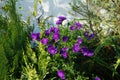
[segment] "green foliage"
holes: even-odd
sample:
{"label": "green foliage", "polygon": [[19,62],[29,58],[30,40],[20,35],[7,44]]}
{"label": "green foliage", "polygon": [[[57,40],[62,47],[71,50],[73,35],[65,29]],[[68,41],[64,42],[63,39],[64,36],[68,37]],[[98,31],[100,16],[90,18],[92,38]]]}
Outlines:
{"label": "green foliage", "polygon": [[38,55],[38,60],[37,65],[38,63],[38,69],[39,79],[42,80],[47,76],[45,75],[49,73],[47,70],[48,64],[50,60],[50,57],[47,51],[44,50],[44,44],[43,46],[40,42],[39,44],[39,48],[38,46],[39,53],[37,53]]}
{"label": "green foliage", "polygon": [[21,79],[30,80],[39,80],[39,78],[37,72],[37,71],[34,64],[38,62],[37,61],[36,57],[35,52],[33,52],[30,46],[31,45],[28,45],[26,51],[27,52],[23,52],[23,56],[24,64],[26,65],[22,65],[23,70],[22,71]]}
{"label": "green foliage", "polygon": [[0,80],[8,79],[7,68],[7,62],[8,62],[5,55],[4,56],[5,52],[4,54],[4,47],[3,49],[2,45],[0,45],[0,62],[1,60],[0,65]]}
{"label": "green foliage", "polygon": [[2,52],[1,50],[1,55],[4,55],[3,58],[5,65],[2,65],[0,68],[1,70],[4,66],[4,68],[8,68],[2,73],[5,73],[5,71],[8,76],[4,79],[15,79],[20,78],[22,69],[22,53],[26,46],[25,46],[27,38],[26,40],[27,35],[26,37],[25,32],[27,31],[24,31],[24,27],[23,26],[20,22],[20,19],[16,12],[16,8],[15,7],[16,1],[14,0],[9,0],[6,5],[8,6],[8,12],[7,10],[9,18],[5,20],[6,19],[2,20],[4,18],[0,18],[1,20],[1,27],[0,25],[1,30],[4,30],[4,33],[0,32],[1,37],[0,42],[0,46],[2,46],[1,48]]}
{"label": "green foliage", "polygon": [[[40,41],[35,41],[38,45],[37,47],[33,48],[31,48],[30,39],[31,32],[33,31],[33,27],[31,26],[27,27],[30,23],[30,18],[28,18],[28,23],[24,23],[24,22],[20,20],[20,17],[16,11],[16,0],[7,0],[7,4],[3,7],[7,13],[8,16],[4,17],[0,14],[0,80],[54,80],[60,80],[58,76],[57,75],[57,71],[61,69],[65,71],[65,75],[67,80],[93,80],[95,76],[99,76],[102,80],[119,80],[120,78],[120,40],[120,28],[119,24],[120,24],[119,20],[120,14],[119,16],[120,10],[119,6],[118,6],[120,2],[117,0],[103,0],[105,1],[97,0],[86,0],[86,2],[81,2],[81,0],[77,0],[70,3],[71,6],[73,11],[75,11],[71,14],[76,14],[82,16],[77,19],[73,19],[75,20],[68,23],[70,24],[66,25],[61,25],[59,26],[60,30],[60,41],[55,43],[54,45],[57,45],[58,49],[59,50],[61,50],[62,47],[67,46],[69,49],[68,54],[69,52],[69,57],[64,59],[59,53],[61,52],[59,51],[58,51],[58,53],[54,55],[50,55],[47,50],[46,46],[40,43]],[[72,47],[78,37],[78,36],[84,40],[80,46],[80,47],[85,46],[89,48],[94,50],[94,56],[92,57],[87,57],[82,55],[81,52],[75,53],[72,52]],[[41,39],[45,37],[44,32],[45,29],[49,27],[49,25],[46,25],[46,20],[50,18],[49,17],[45,19],[41,18],[38,20],[41,30],[41,35],[40,37]],[[69,28],[69,26],[74,24],[74,22],[81,22],[79,21],[83,21],[83,26],[81,30],[79,31],[75,30],[71,32]],[[83,35],[85,31],[89,31],[90,33],[94,32],[95,33],[95,37],[91,40],[90,40]],[[36,16],[37,12],[37,7],[38,0],[35,0],[34,6],[35,12],[34,11],[34,16]],[[66,36],[65,35],[69,36],[69,39],[67,43],[62,42],[62,36]],[[102,14],[99,10],[105,10],[106,13]],[[52,40],[52,35],[49,35],[51,36],[47,39]],[[51,45],[54,41],[50,41]],[[107,32],[107,34],[104,33]]]}
{"label": "green foliage", "polygon": [[[1,23],[0,30],[0,37],[1,35],[0,42],[0,46],[1,50],[0,55],[1,55],[0,59],[1,61],[0,66],[1,64],[0,71],[1,69],[0,77],[1,75],[0,79],[9,79],[11,80],[16,79],[20,79],[36,80],[40,80],[44,79],[47,73],[47,65],[50,59],[48,56],[48,53],[43,50],[42,49],[40,44],[40,46],[37,51],[38,52],[34,52],[31,48],[30,43],[29,39],[30,40],[29,36],[30,36],[32,29],[32,27],[25,27],[29,25],[21,21],[20,22],[20,17],[16,12],[16,0],[8,0],[6,5],[7,9],[6,12],[8,12],[8,14],[9,18],[5,17],[7,18],[2,17],[2,14],[0,17],[0,25]],[[3,63],[4,61],[4,65]],[[28,21],[29,23],[29,20]]]}
{"label": "green foliage", "polygon": [[37,14],[37,5],[39,0],[34,0],[34,9],[33,16],[36,16]]}
{"label": "green foliage", "polygon": [[37,16],[37,11],[38,13],[37,8],[38,1],[41,5],[42,1],[43,0],[34,0],[34,9],[33,16],[37,17],[35,16]]}

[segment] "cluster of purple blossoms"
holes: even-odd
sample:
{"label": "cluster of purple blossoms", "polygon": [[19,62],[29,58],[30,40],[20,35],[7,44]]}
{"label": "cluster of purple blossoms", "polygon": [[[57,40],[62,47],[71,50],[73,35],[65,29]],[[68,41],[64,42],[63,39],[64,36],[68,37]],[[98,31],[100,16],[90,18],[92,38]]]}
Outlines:
{"label": "cluster of purple blossoms", "polygon": [[60,32],[59,34],[60,31],[58,27],[55,27],[50,30],[53,32],[53,36],[52,37],[54,41],[58,41],[60,38]]}
{"label": "cluster of purple blossoms", "polygon": [[58,27],[53,27],[49,28],[49,29],[44,31],[45,36],[49,36],[52,32],[55,33],[59,33],[59,31],[60,31]]}
{"label": "cluster of purple blossoms", "polygon": [[94,55],[94,51],[93,50],[89,50],[89,49],[83,46],[84,47],[80,48],[80,44],[82,44],[82,39],[80,38],[78,38],[76,43],[73,45],[72,50],[74,53],[77,53],[81,51],[84,56],[92,57]]}
{"label": "cluster of purple blossoms", "polygon": [[66,20],[66,17],[62,16],[59,16],[57,21],[56,22],[57,25],[61,25],[64,20]]}
{"label": "cluster of purple blossoms", "polygon": [[94,55],[94,51],[93,50],[89,50],[89,49],[83,46],[81,49],[82,54],[85,56],[92,57]]}
{"label": "cluster of purple blossoms", "polygon": [[70,26],[70,30],[72,31],[76,29],[79,30],[82,28],[82,24],[78,22],[75,22],[75,24]]}
{"label": "cluster of purple blossoms", "polygon": [[53,27],[49,28],[49,29],[44,31],[45,36],[49,36],[52,32],[53,33],[52,38],[54,41],[58,41],[60,38],[60,32],[59,34],[60,31],[58,27]]}
{"label": "cluster of purple blossoms", "polygon": [[51,29],[50,27],[50,31],[54,33],[59,33],[60,31],[58,27],[52,27]]}
{"label": "cluster of purple blossoms", "polygon": [[32,40],[37,40],[41,42],[42,44],[47,45],[48,41],[49,41],[48,38],[46,38],[40,39],[40,33],[32,33],[31,36]]}
{"label": "cluster of purple blossoms", "polygon": [[62,80],[67,80],[65,78],[65,74],[63,70],[58,70],[57,73],[58,77]]}
{"label": "cluster of purple blossoms", "polygon": [[[94,52],[93,50],[90,50],[85,47],[80,48],[80,46],[82,43],[82,39],[80,38],[78,38],[76,43],[72,46],[72,51],[75,53],[79,52],[80,50],[84,56],[88,56],[89,57],[93,56]],[[48,45],[49,39],[47,38],[42,38],[41,41],[40,39],[40,33],[33,33],[32,32],[31,37],[33,40],[40,40],[40,42],[43,44],[48,46],[48,48],[47,48],[49,53],[51,54],[55,54],[59,51],[58,50],[56,47],[52,45]],[[56,42],[60,40],[60,29],[57,27],[53,27],[49,28],[49,29],[44,31],[45,36],[47,36],[48,37],[52,32],[52,39]],[[77,22],[75,22],[74,25],[73,24],[70,28],[70,30],[76,30],[74,29],[80,30],[82,27],[81,23]],[[65,58],[69,57],[68,56],[68,48],[67,47],[63,47],[61,51],[60,52],[61,56],[63,56]],[[94,37],[94,33],[93,33],[89,35],[89,32],[86,31],[84,34],[84,36],[86,36],[90,39],[92,39]],[[69,38],[68,36],[63,36],[62,39],[63,42],[67,42]],[[65,20],[67,18],[62,16],[61,16],[57,17],[59,18],[59,22],[60,20],[61,22]]]}
{"label": "cluster of purple blossoms", "polygon": [[69,48],[67,47],[63,47],[61,51],[60,52],[61,56],[63,56],[65,58],[69,57],[68,56],[68,52]]}

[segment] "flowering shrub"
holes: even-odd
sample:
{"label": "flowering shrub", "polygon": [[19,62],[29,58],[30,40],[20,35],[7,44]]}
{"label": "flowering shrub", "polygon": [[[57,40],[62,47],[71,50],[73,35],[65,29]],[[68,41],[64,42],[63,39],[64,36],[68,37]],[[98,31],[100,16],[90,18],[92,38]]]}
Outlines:
{"label": "flowering shrub", "polygon": [[[85,30],[84,32],[84,25],[83,25],[79,22],[74,22],[72,25],[64,26],[63,27],[62,23],[66,18],[62,16],[58,17],[59,21],[61,21],[60,23],[61,25],[56,26],[58,27],[51,27],[46,30],[44,30],[39,33],[32,33],[31,36],[32,40],[38,41],[36,42],[38,43],[42,43],[44,46],[44,50],[48,52],[51,57],[51,61],[53,62],[54,60],[54,62],[53,66],[56,62],[57,63],[55,67],[55,71],[57,71],[58,69],[57,75],[58,73],[58,77],[62,79],[63,80],[68,79],[72,79],[66,75],[70,75],[69,76],[71,75],[75,80],[75,75],[80,76],[78,75],[77,75],[78,73],[81,74],[81,73],[76,71],[74,72],[70,73],[72,72],[69,72],[69,68],[67,67],[71,66],[70,68],[71,70],[75,67],[74,64],[78,65],[73,61],[78,58],[75,56],[80,56],[85,58],[88,59],[92,59],[91,57],[95,56],[94,55],[94,51],[92,47],[88,47],[84,44],[87,43],[85,40],[86,39],[89,41],[94,39],[95,36],[92,34],[91,34],[86,38],[86,36],[84,34]],[[38,34],[42,34],[40,35],[39,35],[38,39],[36,38],[38,35]],[[46,77],[46,79],[49,78],[51,77]],[[55,23],[58,24],[58,21]],[[33,35],[36,36],[36,37],[33,37]],[[41,40],[38,40],[39,38]],[[54,72],[53,69],[52,71]],[[57,77],[57,76],[53,76],[56,77]],[[76,73],[74,73],[77,72],[77,74]],[[50,75],[49,73],[48,75]],[[75,28],[72,28],[73,27]],[[65,70],[67,71],[64,71]],[[66,72],[68,73],[65,73]]]}

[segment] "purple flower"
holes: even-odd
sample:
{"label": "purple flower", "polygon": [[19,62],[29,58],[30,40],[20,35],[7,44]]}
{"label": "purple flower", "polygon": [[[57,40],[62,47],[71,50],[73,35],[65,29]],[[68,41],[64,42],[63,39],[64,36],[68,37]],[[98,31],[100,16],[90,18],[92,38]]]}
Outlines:
{"label": "purple flower", "polygon": [[50,27],[49,30],[50,32],[54,32],[53,27]]}
{"label": "purple flower", "polygon": [[65,52],[62,54],[60,55],[63,56],[65,58],[69,57],[68,56],[68,54],[69,53]]}
{"label": "purple flower", "polygon": [[70,30],[76,30],[74,29],[80,30],[82,28],[82,24],[78,22],[75,22],[75,24],[70,26]]}
{"label": "purple flower", "polygon": [[81,49],[82,54],[85,56],[86,56],[88,52],[88,48],[87,48],[83,46]]}
{"label": "purple flower", "polygon": [[41,41],[42,44],[46,45],[48,42],[48,38],[43,38]]}
{"label": "purple flower", "polygon": [[54,27],[53,30],[54,33],[59,33],[59,31],[60,31],[58,27]]}
{"label": "purple flower", "polygon": [[68,56],[68,53],[65,51],[61,50],[60,53],[60,55],[64,57],[65,58],[69,57]]}
{"label": "purple flower", "polygon": [[89,50],[89,49],[83,46],[81,49],[82,54],[85,56],[92,57],[94,55],[94,51],[93,50]]}
{"label": "purple flower", "polygon": [[80,38],[78,38],[77,41],[78,44],[81,44],[82,43],[82,39]]}
{"label": "purple flower", "polygon": [[88,37],[89,32],[87,31],[85,31],[84,34],[85,37]]}
{"label": "purple flower", "polygon": [[61,50],[60,53],[61,54],[65,53],[66,51]]}
{"label": "purple flower", "polygon": [[73,25],[71,26],[70,27],[71,32],[72,31],[75,30],[75,26]]}
{"label": "purple flower", "polygon": [[59,16],[58,19],[62,21],[66,20],[66,17],[62,16]]}
{"label": "purple flower", "polygon": [[68,47],[64,47],[63,46],[62,51],[68,51],[70,49]]}
{"label": "purple flower", "polygon": [[54,45],[49,45],[48,47],[48,51],[50,54],[54,54],[53,55],[57,53],[58,49],[53,46]]}
{"label": "purple flower", "polygon": [[50,30],[45,30],[44,33],[47,37],[48,36],[50,35]]}
{"label": "purple flower", "polygon": [[60,34],[58,33],[54,33],[53,36],[53,40],[58,41],[60,38]]}
{"label": "purple flower", "polygon": [[79,30],[83,27],[78,26],[77,29],[78,30]]}
{"label": "purple flower", "polygon": [[56,22],[57,25],[63,24],[62,23],[65,19],[66,21],[66,17],[62,16],[59,16],[57,21]]}
{"label": "purple flower", "polygon": [[76,22],[75,25],[77,26],[77,30],[80,30],[82,28],[82,24],[78,22]]}
{"label": "purple flower", "polygon": [[58,25],[62,24],[62,21],[61,20],[57,20],[56,23]]}
{"label": "purple flower", "polygon": [[81,26],[82,28],[82,24],[78,22],[75,22],[76,27],[77,26]]}
{"label": "purple flower", "polygon": [[35,40],[39,40],[40,38],[40,33],[32,33],[31,36],[32,39]]}
{"label": "purple flower", "polygon": [[62,39],[63,42],[66,42],[68,40],[68,36],[63,36]]}
{"label": "purple flower", "polygon": [[94,80],[102,80],[100,78],[96,76]]}
{"label": "purple flower", "polygon": [[76,53],[80,51],[80,47],[79,44],[74,44],[72,48],[73,52]]}
{"label": "purple flower", "polygon": [[88,38],[90,40],[96,35],[93,33],[89,35]]}
{"label": "purple flower", "polygon": [[87,54],[88,57],[92,57],[94,55],[94,51],[93,50],[89,50]]}
{"label": "purple flower", "polygon": [[62,79],[63,80],[65,80],[65,74],[63,70],[58,70],[57,73],[58,77]]}
{"label": "purple flower", "polygon": [[61,56],[64,56],[62,57],[67,58],[68,56],[68,52],[67,54],[68,48],[69,47],[63,47],[61,51],[60,52]]}

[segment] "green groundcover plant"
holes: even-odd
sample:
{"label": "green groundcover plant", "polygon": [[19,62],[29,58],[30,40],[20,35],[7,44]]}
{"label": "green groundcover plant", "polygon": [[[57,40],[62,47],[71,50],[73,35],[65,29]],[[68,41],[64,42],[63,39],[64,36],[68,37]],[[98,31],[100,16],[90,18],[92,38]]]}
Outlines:
{"label": "green groundcover plant", "polygon": [[[94,9],[91,9],[95,6],[91,6],[90,5],[88,9],[88,5],[95,4],[93,5],[99,4],[95,1],[88,1],[88,4],[82,4],[82,2],[78,3],[85,7],[81,9],[74,2],[70,4],[73,10],[73,11],[78,12],[78,10],[80,15],[84,12],[83,17],[84,19],[74,19],[73,21],[67,22],[69,23],[65,25],[61,24],[68,19],[64,16],[58,16],[58,20],[56,22],[56,26],[50,26],[46,29],[45,25],[45,20],[41,19],[40,20],[39,25],[41,25],[40,30],[40,32],[33,32],[34,27],[30,26],[29,25],[29,19],[27,23],[21,21],[20,16],[16,11],[16,6],[15,8],[16,0],[6,0],[6,4],[3,8],[6,12],[7,16],[5,17],[4,18],[1,14],[0,17],[0,80],[119,80],[120,78],[120,36],[118,26],[111,34],[111,32],[106,35],[104,35],[104,30],[99,30],[99,26],[102,21],[101,20],[101,16],[98,17],[96,14],[93,14]],[[118,24],[113,22],[112,26],[117,26]],[[108,5],[104,6],[107,10]],[[84,23],[82,23],[82,20],[87,21]],[[103,22],[108,22],[105,20],[103,20]],[[114,19],[115,22],[118,19]],[[77,0],[78,2],[81,0]],[[32,46],[31,44],[32,41]]]}

